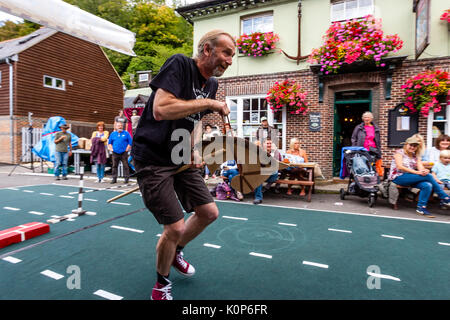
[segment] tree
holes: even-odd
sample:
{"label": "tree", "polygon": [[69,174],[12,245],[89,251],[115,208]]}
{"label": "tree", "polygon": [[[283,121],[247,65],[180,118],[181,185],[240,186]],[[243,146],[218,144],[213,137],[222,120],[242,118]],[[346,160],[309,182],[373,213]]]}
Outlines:
{"label": "tree", "polygon": [[27,35],[40,28],[40,25],[26,20],[24,22],[20,23],[15,23],[9,20],[4,22],[4,24],[0,29],[0,41],[3,41],[20,37]]}

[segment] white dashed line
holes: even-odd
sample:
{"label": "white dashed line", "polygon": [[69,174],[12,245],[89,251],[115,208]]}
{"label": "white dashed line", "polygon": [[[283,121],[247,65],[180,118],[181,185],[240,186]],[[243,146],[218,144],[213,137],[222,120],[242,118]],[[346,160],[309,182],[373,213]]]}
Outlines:
{"label": "white dashed line", "polygon": [[7,188],[6,189],[17,191],[19,191],[19,189],[11,187]]}
{"label": "white dashed line", "polygon": [[30,193],[34,193],[34,191],[30,190],[22,190],[23,192]]}
{"label": "white dashed line", "polygon": [[65,198],[74,199],[74,197],[72,196],[61,195],[58,197]]}
{"label": "white dashed line", "polygon": [[249,255],[260,257],[266,258],[268,259],[272,259],[272,256],[270,255],[259,253],[254,252],[250,252]]}
{"label": "white dashed line", "polygon": [[220,245],[216,245],[207,243],[202,244],[207,247],[215,248],[216,249],[220,249],[221,247]]}
{"label": "white dashed line", "polygon": [[379,274],[380,273],[367,272],[368,275],[379,278],[387,279],[397,281],[401,281],[400,279],[389,275]]}
{"label": "white dashed line", "polygon": [[40,212],[36,211],[29,211],[28,213],[36,215],[44,215],[45,213]]}
{"label": "white dashed line", "polygon": [[450,243],[438,242],[438,244],[446,246],[450,246]]}
{"label": "white dashed line", "polygon": [[404,238],[399,236],[386,235],[382,234],[381,236],[383,237],[395,239],[404,240]]}
{"label": "white dashed line", "polygon": [[144,231],[142,230],[130,228],[119,226],[114,225],[112,226],[111,227],[111,228],[123,230],[128,231],[139,233],[144,233]]}
{"label": "white dashed line", "polygon": [[50,196],[54,196],[54,194],[48,193],[39,193],[42,195]]}
{"label": "white dashed line", "polygon": [[132,204],[128,203],[116,202],[111,202],[111,204],[123,205],[127,205],[128,206]]}
{"label": "white dashed line", "polygon": [[45,270],[41,272],[41,274],[56,280],[58,280],[64,277],[63,275],[57,273],[50,270]]}
{"label": "white dashed line", "polygon": [[290,226],[296,227],[298,225],[296,224],[286,223],[282,222],[278,222],[279,225]]}
{"label": "white dashed line", "polygon": [[121,300],[124,298],[122,297],[109,292],[102,290],[97,290],[94,294],[109,300]]}
{"label": "white dashed line", "polygon": [[241,220],[246,221],[249,219],[247,218],[236,217],[230,216],[224,216],[222,217],[228,219]]}
{"label": "white dashed line", "polygon": [[329,267],[328,265],[324,264],[317,263],[308,261],[305,261],[301,262],[305,265],[307,265],[323,268],[328,269]]}
{"label": "white dashed line", "polygon": [[83,200],[87,201],[96,202],[99,201],[97,199],[93,199],[86,198]]}
{"label": "white dashed line", "polygon": [[3,209],[13,211],[20,211],[20,209],[19,208],[9,207],[3,207]]}
{"label": "white dashed line", "polygon": [[15,258],[11,256],[8,256],[2,259],[2,260],[15,264],[20,262],[23,261],[17,258]]}
{"label": "white dashed line", "polygon": [[347,233],[352,233],[352,231],[348,230],[337,229],[329,228],[327,229],[330,231],[338,232]]}
{"label": "white dashed line", "polygon": [[98,213],[90,211],[86,211],[85,215],[86,214],[87,215],[94,216]]}

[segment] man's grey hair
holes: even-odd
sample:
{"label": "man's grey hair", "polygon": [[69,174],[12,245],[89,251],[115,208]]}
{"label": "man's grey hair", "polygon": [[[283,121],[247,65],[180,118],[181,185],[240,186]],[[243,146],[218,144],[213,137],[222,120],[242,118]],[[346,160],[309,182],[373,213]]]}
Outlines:
{"label": "man's grey hair", "polygon": [[207,45],[208,43],[211,48],[215,48],[217,45],[218,40],[220,36],[224,35],[229,37],[233,42],[235,45],[235,39],[228,33],[222,30],[217,29],[208,32],[202,36],[202,37],[199,41],[197,47],[197,52],[195,58],[200,58],[204,56],[204,50],[206,43]]}

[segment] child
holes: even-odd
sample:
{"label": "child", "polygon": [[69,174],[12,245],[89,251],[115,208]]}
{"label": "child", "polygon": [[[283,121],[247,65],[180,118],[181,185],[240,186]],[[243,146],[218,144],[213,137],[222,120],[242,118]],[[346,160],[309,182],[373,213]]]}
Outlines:
{"label": "child", "polygon": [[443,184],[445,188],[449,189],[450,191],[450,150],[442,150],[440,153],[440,162],[438,162],[433,166],[432,170],[432,174],[435,179],[439,184]]}
{"label": "child", "polygon": [[[238,168],[237,164],[235,160],[229,160],[225,162],[220,166],[221,170],[221,176],[222,176],[227,179],[229,184],[231,184],[232,179],[239,174]],[[235,191],[238,199],[241,200],[243,199],[243,196],[241,192],[237,191]]]}

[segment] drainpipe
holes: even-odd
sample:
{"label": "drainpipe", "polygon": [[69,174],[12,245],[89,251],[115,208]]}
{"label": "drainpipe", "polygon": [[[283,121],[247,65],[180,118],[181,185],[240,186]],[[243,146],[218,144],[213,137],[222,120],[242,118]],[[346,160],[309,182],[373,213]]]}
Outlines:
{"label": "drainpipe", "polygon": [[14,126],[13,115],[13,66],[10,62],[10,57],[6,58],[6,62],[9,66],[9,107],[10,127],[10,136],[11,156],[11,163],[14,163],[14,129],[13,124]]}

